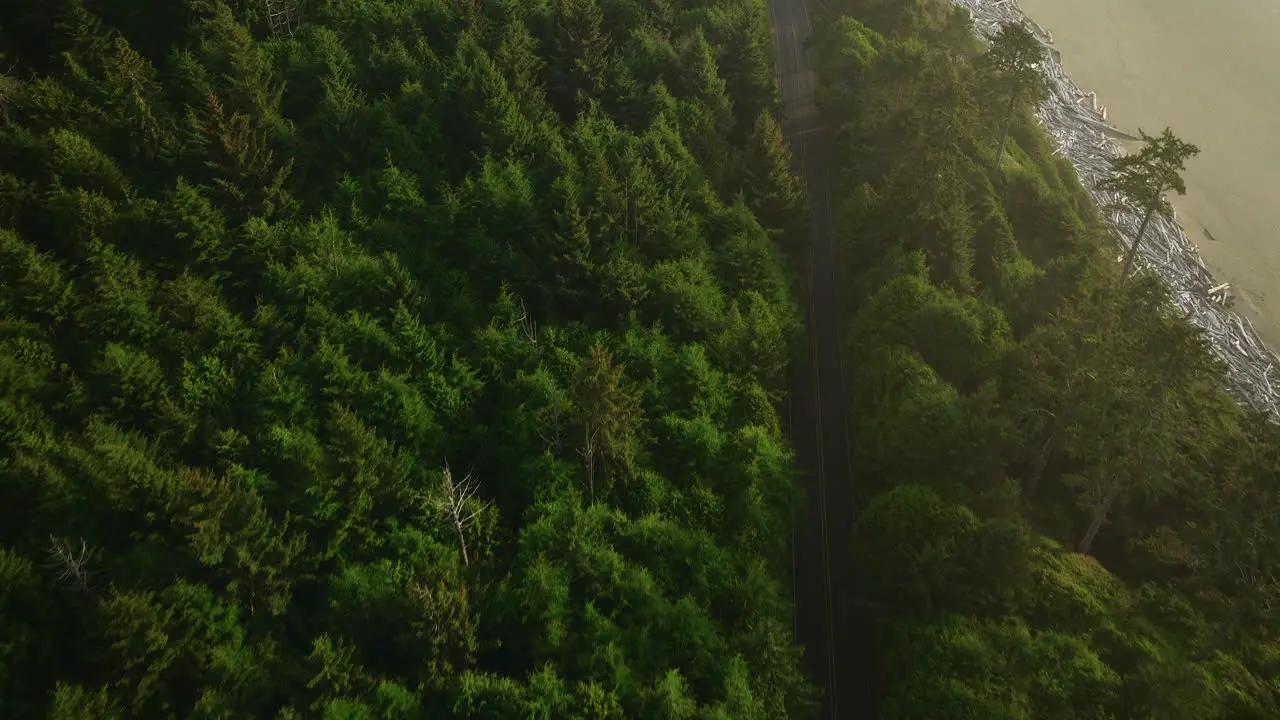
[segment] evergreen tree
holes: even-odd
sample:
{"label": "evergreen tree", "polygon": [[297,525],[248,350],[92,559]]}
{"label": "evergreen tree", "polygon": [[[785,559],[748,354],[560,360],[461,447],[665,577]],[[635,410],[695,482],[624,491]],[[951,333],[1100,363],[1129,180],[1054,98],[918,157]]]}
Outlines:
{"label": "evergreen tree", "polygon": [[1010,22],[1003,25],[992,38],[990,48],[983,59],[986,69],[994,75],[1008,99],[1001,122],[1000,140],[993,167],[998,170],[1003,157],[1017,103],[1021,101],[1036,105],[1047,93],[1047,86],[1038,66],[1045,58],[1045,50],[1033,33],[1022,24]]}
{"label": "evergreen tree", "polygon": [[1112,163],[1112,172],[1100,185],[1101,189],[1117,192],[1134,202],[1143,217],[1126,252],[1121,274],[1122,279],[1127,277],[1136,258],[1138,249],[1151,219],[1157,212],[1166,216],[1172,214],[1172,207],[1167,198],[1169,191],[1185,195],[1186,189],[1181,174],[1185,169],[1185,162],[1199,153],[1199,148],[1183,141],[1166,128],[1159,136],[1151,136],[1139,130],[1144,144],[1136,154],[1118,156]]}

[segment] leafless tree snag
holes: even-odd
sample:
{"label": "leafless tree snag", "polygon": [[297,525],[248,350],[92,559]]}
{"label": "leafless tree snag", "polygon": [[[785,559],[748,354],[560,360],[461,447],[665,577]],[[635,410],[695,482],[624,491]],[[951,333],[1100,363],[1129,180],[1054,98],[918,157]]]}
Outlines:
{"label": "leafless tree snag", "polygon": [[265,0],[268,19],[273,35],[278,39],[292,39],[297,26],[298,12],[298,0]]}
{"label": "leafless tree snag", "polygon": [[48,551],[53,561],[52,566],[60,572],[58,579],[67,583],[70,588],[82,592],[88,592],[90,588],[89,582],[94,572],[88,569],[91,553],[86,541],[81,538],[77,549],[73,542],[64,538],[58,538],[50,535],[51,544]]}
{"label": "leafless tree snag", "polygon": [[480,485],[469,472],[461,481],[455,481],[447,462],[442,471],[442,480],[438,493],[427,501],[443,518],[457,536],[464,565],[469,565],[469,554],[466,539],[466,533],[489,506],[487,501],[480,502],[474,499]]}
{"label": "leafless tree snag", "polygon": [[520,299],[520,313],[517,319],[526,338],[530,343],[536,346],[538,342],[537,333],[537,323],[529,317],[524,301]]}

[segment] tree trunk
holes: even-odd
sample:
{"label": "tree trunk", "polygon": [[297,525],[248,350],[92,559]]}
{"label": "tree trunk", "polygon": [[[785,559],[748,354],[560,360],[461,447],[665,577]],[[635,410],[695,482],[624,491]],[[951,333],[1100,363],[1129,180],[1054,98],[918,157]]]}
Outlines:
{"label": "tree trunk", "polygon": [[1136,258],[1138,248],[1150,221],[1155,211],[1155,206],[1147,209],[1139,229],[1126,253],[1123,267],[1121,275],[1121,280],[1126,279]]}
{"label": "tree trunk", "polygon": [[1108,515],[1109,511],[1121,488],[1121,482],[1117,480],[1111,483],[1105,495],[1095,508],[1089,527],[1078,545],[1078,552],[1082,554],[1090,554],[1092,545]]}
{"label": "tree trunk", "polygon": [[1032,499],[1036,494],[1048,462],[1050,450],[1057,434],[1057,429],[1055,426],[1042,446],[1036,458],[1028,478],[1025,490],[1026,499]]}
{"label": "tree trunk", "polygon": [[580,452],[584,460],[586,477],[591,502],[593,506],[595,502],[594,482],[597,468],[596,459],[598,451],[596,439],[597,433],[590,423],[586,424],[584,436],[584,444]]}
{"label": "tree trunk", "polygon": [[462,558],[464,562],[464,565],[469,566],[469,556],[466,542],[465,541],[465,530],[462,523],[459,521],[455,521],[455,528],[459,541]]}
{"label": "tree trunk", "polygon": [[993,171],[998,171],[1000,167],[1001,162],[1011,127],[1013,114],[1015,108],[1018,92],[1014,91],[1010,93],[1009,103],[1006,110],[1001,139],[993,167]]}

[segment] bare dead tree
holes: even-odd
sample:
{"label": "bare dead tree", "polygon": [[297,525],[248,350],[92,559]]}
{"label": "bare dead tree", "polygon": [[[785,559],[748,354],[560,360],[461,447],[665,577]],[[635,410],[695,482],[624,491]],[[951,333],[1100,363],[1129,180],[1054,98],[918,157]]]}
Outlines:
{"label": "bare dead tree", "polygon": [[278,39],[292,39],[297,27],[298,15],[298,0],[265,0],[269,24],[273,35]]}
{"label": "bare dead tree", "polygon": [[428,504],[443,518],[457,536],[464,565],[469,565],[469,554],[466,539],[466,533],[489,506],[489,501],[477,502],[475,496],[479,488],[479,483],[469,472],[460,482],[454,479],[447,461],[442,471],[442,480],[438,492],[428,500]]}
{"label": "bare dead tree", "polygon": [[594,483],[596,471],[596,460],[599,453],[598,430],[588,422],[584,431],[584,443],[579,452],[584,460],[587,483],[591,501],[595,503]]}
{"label": "bare dead tree", "polygon": [[48,550],[54,569],[59,571],[58,580],[64,582],[72,589],[87,593],[90,589],[90,581],[94,572],[89,569],[88,565],[91,559],[90,548],[82,537],[77,548],[72,541],[50,535],[51,544]]}
{"label": "bare dead tree", "polygon": [[521,297],[520,302],[519,316],[515,319],[520,325],[523,332],[527,340],[532,344],[536,346],[538,342],[537,333],[537,323],[530,318],[523,299]]}

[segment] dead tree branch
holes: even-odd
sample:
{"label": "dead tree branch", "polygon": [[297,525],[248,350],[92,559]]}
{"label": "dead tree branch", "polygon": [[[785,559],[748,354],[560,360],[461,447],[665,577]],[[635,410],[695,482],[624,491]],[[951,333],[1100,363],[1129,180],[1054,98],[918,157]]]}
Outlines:
{"label": "dead tree branch", "polygon": [[59,570],[58,580],[67,583],[69,588],[82,592],[88,592],[90,588],[90,580],[94,572],[88,569],[88,565],[91,559],[91,551],[85,540],[81,537],[78,549],[74,546],[73,542],[64,538],[58,538],[50,535],[51,544],[48,550],[54,569]]}
{"label": "dead tree branch", "polygon": [[298,0],[266,0],[265,3],[270,27],[275,39],[292,39],[297,28],[298,18]]}
{"label": "dead tree branch", "polygon": [[442,471],[442,479],[439,492],[427,501],[450,527],[457,536],[464,565],[469,565],[469,554],[465,535],[491,504],[487,501],[479,502],[474,499],[480,485],[469,472],[461,481],[455,481],[447,461]]}
{"label": "dead tree branch", "polygon": [[520,326],[527,340],[532,344],[536,346],[538,342],[537,333],[537,323],[530,318],[523,299],[521,297],[520,302],[519,315],[515,320]]}

